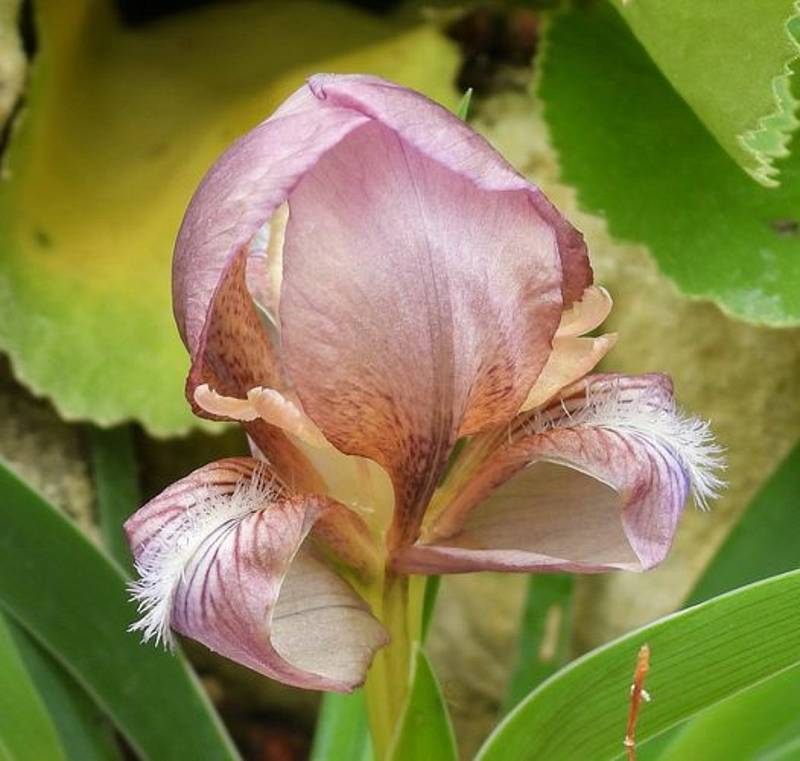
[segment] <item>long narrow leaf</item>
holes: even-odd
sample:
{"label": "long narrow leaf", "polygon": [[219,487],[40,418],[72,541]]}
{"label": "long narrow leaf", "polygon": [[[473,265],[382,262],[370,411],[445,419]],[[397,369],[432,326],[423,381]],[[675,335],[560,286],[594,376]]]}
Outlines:
{"label": "long narrow leaf", "polygon": [[[745,514],[718,551],[689,596],[689,604],[699,603],[712,596],[781,572],[800,566],[800,537],[795,529],[797,517],[797,497],[800,492],[800,445],[798,445],[771,476],[749,505]],[[773,734],[783,728],[785,721],[781,700],[790,696],[800,696],[800,674],[794,669],[784,677],[772,680],[761,687],[746,691],[658,738],[657,742],[645,744],[639,754],[639,761],[651,761],[676,758],[701,737],[719,734],[721,739],[714,747],[725,748],[731,743],[741,750],[754,742],[757,748],[769,742]],[[731,716],[749,714],[764,720],[730,721]]]}
{"label": "long narrow leaf", "polygon": [[800,533],[798,529],[798,496],[800,492],[800,445],[798,445],[768,480],[750,504],[742,519],[730,534],[689,596],[688,604],[693,604],[751,582],[800,567]]}
{"label": "long narrow leaf", "polygon": [[690,722],[658,757],[659,761],[682,761],[686,759],[701,758],[705,761],[728,761],[732,759],[755,759],[787,731],[794,734],[795,739],[800,737],[800,717],[797,712],[800,701],[800,667],[796,667],[746,691],[700,715]]}
{"label": "long narrow leaf", "polygon": [[433,617],[435,606],[441,586],[441,577],[437,576],[428,576],[425,581],[425,585],[422,615],[422,634],[423,640],[427,637]]}
{"label": "long narrow leaf", "polygon": [[651,671],[646,685],[654,700],[644,706],[636,733],[640,743],[733,695],[800,663],[800,571],[795,571],[742,588],[666,618],[626,636],[575,661],[529,695],[492,734],[478,755],[479,761],[497,761],[514,757],[515,761],[588,758],[597,761],[622,757],[632,672],[640,645],[648,642],[652,650]]}
{"label": "long narrow leaf", "polygon": [[[310,761],[371,761],[373,754],[366,705],[363,695],[360,691],[350,695],[341,695],[327,692],[322,699],[316,726]],[[429,576],[424,581],[424,595],[422,611],[422,636],[424,640],[428,633],[441,583],[441,576]]]}
{"label": "long narrow leaf", "polygon": [[502,712],[506,713],[514,707],[538,685],[567,663],[571,628],[572,604],[575,577],[559,574],[547,575],[533,575],[529,577],[526,599],[519,633],[517,660],[509,681],[509,685]]}
{"label": "long narrow leaf", "polygon": [[43,648],[35,642],[25,630],[11,618],[7,618],[7,624],[19,653],[48,711],[69,761],[117,761],[121,758],[120,751],[115,742],[110,724],[85,692]]}
{"label": "long narrow leaf", "polygon": [[395,739],[390,757],[394,761],[456,761],[457,755],[454,736],[447,709],[434,673],[422,649],[417,647],[413,665],[414,671],[407,705]]}
{"label": "long narrow leaf", "polygon": [[201,758],[205,761],[230,761],[238,756],[196,679],[183,658],[139,643],[138,637],[126,631],[137,613],[127,598],[126,579],[117,566],[88,542],[75,526],[4,467],[0,465],[0,524],[0,602],[78,681],[113,720],[141,757],[166,761]]}
{"label": "long narrow leaf", "polygon": [[0,614],[0,744],[7,757],[13,761],[66,761],[66,756],[55,727],[47,711],[46,706],[28,673],[23,660],[19,654],[10,629],[4,617]]}
{"label": "long narrow leaf", "polygon": [[310,761],[360,761],[371,757],[371,748],[364,696],[360,690],[349,695],[327,693],[323,699],[316,727]]}
{"label": "long narrow leaf", "polygon": [[140,492],[137,475],[137,467],[130,426],[119,426],[111,429],[89,428],[89,435],[94,484],[97,497],[100,526],[104,545],[112,557],[127,571],[132,568],[132,557],[123,532],[123,523],[140,504]]}

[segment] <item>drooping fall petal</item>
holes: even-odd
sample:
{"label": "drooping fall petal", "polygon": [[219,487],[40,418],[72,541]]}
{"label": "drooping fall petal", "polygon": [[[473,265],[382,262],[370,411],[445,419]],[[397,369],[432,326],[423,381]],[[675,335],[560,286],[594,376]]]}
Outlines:
{"label": "drooping fall petal", "polygon": [[592,376],[568,389],[557,403],[541,413],[518,420],[510,439],[504,439],[461,487],[452,502],[426,528],[421,541],[396,560],[398,568],[408,572],[438,573],[477,570],[565,570],[589,572],[614,568],[641,570],[654,566],[666,556],[687,497],[692,489],[700,505],[721,485],[714,472],[720,465],[718,449],[712,442],[706,425],[675,410],[670,382],[664,375],[636,376]]}
{"label": "drooping fall petal", "polygon": [[[168,488],[129,519],[126,528],[140,577],[133,590],[144,616],[133,628],[143,630],[144,636],[169,641],[171,627],[231,659],[285,683],[313,689],[348,691],[362,683],[374,652],[387,642],[387,635],[353,587],[329,564],[328,552],[340,550],[346,554],[354,548],[354,535],[367,529],[353,513],[323,496],[289,496],[284,485],[262,464],[248,458],[224,460],[205,466]],[[318,542],[310,535],[322,527]]]}
{"label": "drooping fall petal", "polygon": [[[176,316],[194,361],[188,391],[205,382],[217,393],[240,398],[253,386],[296,391],[306,412],[326,437],[344,452],[373,457],[391,472],[400,506],[392,544],[415,539],[422,512],[457,435],[473,433],[516,413],[544,365],[562,308],[578,299],[592,280],[583,239],[537,189],[516,173],[488,144],[453,115],[416,93],[370,76],[317,76],[290,98],[273,116],[235,144],[210,171],[189,206],[176,246],[174,288]],[[224,312],[215,305],[226,282],[252,249],[253,239],[288,202],[288,224],[271,224],[270,238],[285,234],[279,324],[286,386],[260,380],[246,389],[218,389],[209,370],[221,356],[239,355],[236,377],[264,377],[268,369],[241,367],[262,361],[272,368],[274,357],[236,349],[243,341],[270,339],[248,315],[249,336],[238,329],[224,341],[212,342],[215,321],[237,313],[255,313],[243,303],[272,283],[265,260],[276,261],[276,251],[248,256],[247,289],[239,288]],[[261,300],[274,308],[275,295]]]}

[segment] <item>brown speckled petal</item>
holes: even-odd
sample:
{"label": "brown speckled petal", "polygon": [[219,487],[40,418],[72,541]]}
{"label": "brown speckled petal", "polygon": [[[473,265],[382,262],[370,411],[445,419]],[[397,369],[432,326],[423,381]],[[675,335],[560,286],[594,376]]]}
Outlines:
{"label": "brown speckled petal", "polygon": [[196,391],[207,386],[221,397],[244,398],[252,388],[281,386],[282,374],[272,344],[246,286],[246,255],[243,249],[234,258],[224,272],[213,299],[207,320],[202,331],[186,385],[187,396],[196,414],[214,419],[238,419],[280,475],[298,489],[316,490],[321,482],[308,460],[279,427],[257,418],[244,419],[235,413],[228,416],[209,413],[196,399]]}
{"label": "brown speckled petal", "polygon": [[559,255],[553,228],[542,219],[525,191],[487,191],[403,141],[390,129],[374,122],[355,131],[322,158],[291,193],[284,251],[284,275],[280,314],[285,366],[303,407],[329,441],[345,452],[375,459],[391,474],[398,499],[391,545],[415,540],[419,520],[456,438],[513,417],[545,362],[562,310]]}

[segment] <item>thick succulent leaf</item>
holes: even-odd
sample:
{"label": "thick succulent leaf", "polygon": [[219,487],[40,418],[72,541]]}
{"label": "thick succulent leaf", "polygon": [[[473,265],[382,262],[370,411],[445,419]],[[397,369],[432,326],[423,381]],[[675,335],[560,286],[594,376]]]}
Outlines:
{"label": "thick succulent leaf", "polygon": [[673,0],[667,3],[656,0],[614,0],[614,4],[667,79],[729,154],[758,181],[765,185],[775,184],[774,158],[786,155],[789,135],[800,124],[796,117],[797,101],[790,91],[791,66],[800,52],[800,40],[796,35],[800,6],[795,0],[719,0],[709,3],[698,3],[691,0]]}
{"label": "thick succulent leaf", "polygon": [[614,10],[599,3],[555,17],[549,29],[538,88],[554,145],[558,151],[564,180],[577,188],[581,206],[606,217],[613,236],[647,244],[662,270],[687,294],[711,298],[730,313],[749,321],[778,325],[800,324],[800,149],[780,162],[784,180],[780,189],[765,189],[746,176],[724,152],[685,102],[676,93]]}
{"label": "thick succulent leaf", "polygon": [[428,761],[454,761],[458,758],[453,731],[448,712],[437,679],[427,658],[421,648],[417,647],[411,666],[413,670],[408,700],[403,716],[398,726],[389,757],[391,761],[406,761],[412,759],[424,759]]}
{"label": "thick succulent leaf", "polygon": [[4,126],[6,121],[16,104],[24,83],[26,67],[26,62],[24,50],[18,23],[22,0],[4,0],[0,5],[0,127]]}
{"label": "thick succulent leaf", "polygon": [[11,761],[39,761],[44,758],[50,761],[66,761],[67,756],[45,703],[30,675],[16,645],[12,631],[4,616],[0,613],[0,673],[2,677],[2,687],[0,691],[0,751],[5,751]]}
{"label": "thick succulent leaf", "polygon": [[580,658],[536,689],[514,710],[489,738],[478,755],[478,761],[499,761],[510,758],[523,761],[589,758],[604,761],[624,757],[623,743],[629,706],[631,677],[640,645],[649,643],[652,655],[646,686],[653,699],[642,708],[636,735],[641,743],[720,701],[800,664],[800,615],[797,604],[800,593],[800,570],[747,586],[661,620]]}
{"label": "thick succulent leaf", "polygon": [[104,0],[46,1],[34,5],[39,46],[24,110],[8,147],[0,192],[0,247],[4,253],[0,281],[0,346],[11,355],[17,375],[32,389],[53,399],[62,415],[108,424],[134,417],[160,435],[184,431],[193,423],[180,386],[188,364],[170,316],[170,254],[184,207],[205,170],[232,139],[259,121],[313,71],[373,71],[454,104],[455,51],[432,28],[405,28],[393,19],[372,16],[338,3],[313,2],[216,4],[129,30],[121,27],[111,3]]}
{"label": "thick succulent leaf", "polygon": [[184,658],[142,645],[127,629],[136,617],[136,608],[127,600],[126,578],[117,565],[97,549],[65,517],[14,476],[5,466],[0,465],[0,518],[4,526],[0,539],[0,602],[97,702],[136,751],[148,758],[180,759],[190,756],[217,761],[232,761],[238,757],[223,727]]}

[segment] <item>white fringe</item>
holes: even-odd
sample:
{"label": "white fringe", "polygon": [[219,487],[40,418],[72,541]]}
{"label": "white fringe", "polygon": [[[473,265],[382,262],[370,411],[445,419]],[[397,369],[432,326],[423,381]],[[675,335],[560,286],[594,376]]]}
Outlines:
{"label": "white fringe", "polygon": [[708,422],[679,410],[672,399],[666,407],[633,394],[628,396],[621,384],[603,382],[587,386],[585,398],[576,406],[574,400],[562,401],[559,414],[537,412],[529,423],[530,433],[540,433],[557,428],[596,427],[635,437],[641,441],[663,445],[673,452],[688,474],[694,503],[702,510],[709,510],[709,502],[717,498],[725,483],[718,474],[725,469],[724,448],[717,444]]}
{"label": "white fringe", "polygon": [[270,478],[263,469],[258,468],[250,478],[243,478],[236,484],[232,493],[216,493],[208,488],[198,492],[196,502],[184,511],[183,516],[155,534],[144,547],[135,564],[138,579],[129,584],[130,597],[138,603],[137,610],[142,616],[129,627],[129,631],[141,631],[143,643],[154,639],[156,644],[169,648],[174,647],[174,637],[170,628],[175,594],[189,561],[208,537],[229,522],[237,522],[268,505],[278,494],[274,479]]}

